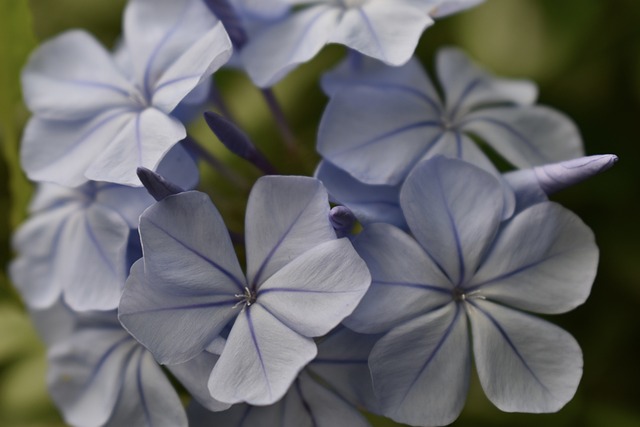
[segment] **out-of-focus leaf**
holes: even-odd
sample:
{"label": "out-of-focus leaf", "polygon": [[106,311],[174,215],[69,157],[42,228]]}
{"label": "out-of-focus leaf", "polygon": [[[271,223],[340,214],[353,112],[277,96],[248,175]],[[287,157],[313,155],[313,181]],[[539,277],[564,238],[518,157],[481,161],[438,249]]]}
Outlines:
{"label": "out-of-focus leaf", "polygon": [[27,314],[17,307],[6,303],[0,305],[0,366],[1,366],[13,359],[29,354],[33,354],[42,351],[42,345],[32,326]]}
{"label": "out-of-focus leaf", "polygon": [[2,0],[0,4],[0,125],[2,144],[2,152],[7,169],[11,199],[11,213],[10,222],[13,229],[23,218],[30,193],[30,186],[21,171],[18,158],[18,130],[20,125],[16,113],[20,107],[20,91],[19,74],[28,54],[36,44],[32,29],[30,13],[27,0]]}

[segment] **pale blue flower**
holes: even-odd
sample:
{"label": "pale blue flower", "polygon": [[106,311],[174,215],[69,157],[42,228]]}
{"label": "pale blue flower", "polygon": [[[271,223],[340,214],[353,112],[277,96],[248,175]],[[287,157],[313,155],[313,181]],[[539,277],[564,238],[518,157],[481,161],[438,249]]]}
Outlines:
{"label": "pale blue flower", "polygon": [[78,30],[67,32],[43,44],[31,57],[22,74],[23,90],[26,103],[34,115],[26,127],[21,152],[23,166],[30,178],[37,181],[49,181],[68,186],[77,186],[89,180],[113,182],[129,185],[140,185],[135,173],[136,167],[143,166],[154,170],[171,147],[186,136],[184,125],[170,114],[183,99],[225,62],[231,54],[231,44],[223,27],[200,0],[131,0],[125,9],[123,46],[126,51],[118,61],[89,34]]}
{"label": "pale blue flower", "polygon": [[[181,402],[173,387],[149,352],[137,342],[119,325],[115,311],[75,314],[63,304],[59,302],[48,309],[35,312],[35,326],[50,344],[47,355],[48,363],[47,384],[53,400],[61,411],[67,425],[82,427],[119,427],[123,426],[142,427],[162,426],[171,427],[187,426],[187,418]],[[52,329],[51,324],[61,326],[61,318],[67,326],[61,334],[59,329]]]}
{"label": "pale blue flower", "polygon": [[[440,0],[287,0],[284,3],[301,6],[288,16],[271,24],[251,38],[241,53],[243,62],[254,83],[262,87],[272,86],[298,65],[310,60],[328,43],[338,43],[394,66],[399,66],[411,58],[422,32],[434,22],[428,13],[442,1]],[[264,4],[282,5],[283,0],[266,0]]]}
{"label": "pale blue flower", "polygon": [[140,232],[144,253],[143,259],[134,264],[120,303],[119,316],[124,327],[153,353],[161,364],[185,363],[212,347],[227,324],[233,323],[226,343],[209,379],[209,390],[215,399],[227,403],[246,402],[259,405],[273,404],[283,396],[302,368],[316,356],[316,346],[312,338],[324,335],[351,313],[369,287],[370,275],[348,239],[337,239],[328,217],[329,209],[327,193],[319,182],[312,178],[267,176],[258,180],[249,197],[245,227],[247,264],[245,276],[236,257],[229,235],[220,215],[206,195],[198,192],[185,192],[167,197],[145,211],[140,220]]}
{"label": "pale blue flower", "polygon": [[575,215],[551,201],[538,203],[518,213],[507,221],[502,221],[502,186],[493,176],[465,162],[438,157],[421,164],[409,175],[401,191],[400,203],[413,237],[388,224],[371,224],[354,241],[354,245],[369,267],[373,278],[370,290],[345,324],[357,331],[368,333],[388,332],[373,348],[369,361],[375,390],[384,414],[398,421],[415,425],[444,425],[453,422],[462,409],[468,390],[472,350],[481,384],[488,398],[500,409],[510,412],[555,412],[573,397],[582,373],[582,353],[576,341],[566,331],[524,312],[554,314],[569,311],[586,300],[596,273],[598,253],[591,230]]}
{"label": "pale blue flower", "polygon": [[201,405],[191,404],[187,411],[191,427],[269,427],[276,426],[289,427],[336,426],[365,427],[370,426],[358,408],[366,408],[371,411],[376,410],[376,400],[374,396],[367,362],[370,351],[378,336],[356,334],[345,328],[339,328],[318,342],[318,356],[305,367],[294,381],[289,390],[281,400],[269,406],[252,406],[245,404],[239,404],[224,412],[208,412]]}
{"label": "pale blue flower", "polygon": [[[130,246],[137,241],[138,216],[154,202],[144,188],[136,188],[109,183],[91,181],[77,188],[68,188],[48,183],[40,184],[30,208],[31,216],[17,231],[13,238],[13,247],[19,255],[10,266],[11,278],[29,307],[36,309],[49,307],[62,297],[69,306],[78,311],[95,310],[112,310],[116,308],[131,264],[128,258]],[[185,188],[193,188],[198,180],[198,173],[195,163],[182,147],[176,147],[163,161],[159,170]]]}
{"label": "pale blue flower", "polygon": [[[549,195],[587,179],[612,167],[618,159],[616,155],[592,155],[566,161],[512,171],[500,175],[501,182],[511,197],[505,197],[505,205],[503,211],[503,220],[514,214],[534,204],[547,201]],[[347,206],[362,224],[381,222],[391,224],[403,229],[407,227],[400,205],[399,197],[401,186],[369,185],[359,181],[349,174],[323,159],[318,166],[315,175],[328,190],[332,202]]]}
{"label": "pale blue flower", "polygon": [[445,97],[441,97],[417,61],[412,61],[400,68],[383,68],[366,60],[355,68],[347,62],[325,80],[323,86],[332,95],[320,124],[317,149],[325,159],[366,184],[379,185],[399,185],[420,160],[439,154],[468,161],[498,176],[498,171],[470,136],[478,137],[514,166],[524,168],[571,159],[583,155],[582,142],[576,126],[564,115],[550,108],[533,104],[536,96],[536,87],[530,82],[498,79],[477,67],[460,50],[446,47],[437,53],[436,68]]}

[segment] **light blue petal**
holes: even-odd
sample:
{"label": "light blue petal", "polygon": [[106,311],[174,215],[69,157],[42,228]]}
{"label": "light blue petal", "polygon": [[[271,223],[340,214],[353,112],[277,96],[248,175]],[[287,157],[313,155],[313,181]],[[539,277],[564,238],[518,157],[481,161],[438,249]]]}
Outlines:
{"label": "light blue petal", "polygon": [[560,313],[568,311],[583,303],[588,296],[597,270],[598,252],[593,233],[577,216],[559,205],[549,202],[534,205],[515,216],[501,231],[481,267],[467,286],[467,290],[479,290],[486,298],[529,311],[544,313]]}
{"label": "light blue petal", "polygon": [[365,333],[381,333],[417,316],[430,311],[452,300],[453,286],[439,268],[416,241],[401,230],[389,225],[380,223],[368,226],[356,237],[354,244],[358,252],[366,262],[372,277],[372,283],[370,289],[352,315],[343,322],[351,329]]}
{"label": "light blue petal", "polygon": [[121,328],[103,328],[101,329],[86,329],[73,334],[69,339],[58,343],[51,348],[48,355],[49,367],[47,382],[52,398],[63,414],[65,420],[69,425],[101,426],[109,419],[117,402],[125,377],[126,364],[140,346]]}
{"label": "light blue petal", "polygon": [[431,98],[429,93],[409,87],[357,87],[334,94],[326,108],[320,124],[317,149],[324,158],[366,184],[377,185],[397,185],[403,181],[411,169],[432,147],[443,134],[438,101]]}
{"label": "light blue petal", "polygon": [[120,395],[112,416],[104,427],[138,426],[143,427],[188,427],[187,417],[181,402],[173,386],[168,380],[158,364],[154,360],[151,354],[139,345],[137,350],[132,354],[123,373],[124,379]]}
{"label": "light blue petal", "polygon": [[[42,44],[32,55],[22,73],[23,90],[25,101],[30,110],[42,119],[69,120],[75,121],[93,117],[113,108],[134,106],[129,94],[136,91],[116,65],[110,54],[88,33],[78,30],[66,32]],[[51,140],[45,140],[49,145]]]}
{"label": "light blue petal", "polygon": [[374,346],[369,361],[375,390],[385,415],[396,421],[413,425],[448,425],[457,418],[463,407],[468,389],[471,364],[469,337],[465,312],[459,305],[452,303],[439,310],[417,318],[394,329],[386,335]]}
{"label": "light blue petal", "polygon": [[519,168],[526,168],[580,157],[584,155],[582,140],[578,130],[573,122],[565,115],[548,107],[538,106],[516,108],[510,107],[499,107],[483,109],[470,114],[465,118],[464,131],[477,135],[515,166]]}
{"label": "light blue petal", "polygon": [[507,412],[530,412],[535,413],[556,412],[572,399],[582,375],[582,353],[579,346],[573,337],[558,327],[535,317],[497,305],[487,301],[473,300],[473,304],[467,305],[473,336],[474,355],[481,384],[488,398],[500,409]]}
{"label": "light blue petal", "polygon": [[76,326],[76,317],[74,312],[59,299],[55,304],[48,308],[39,310],[29,310],[29,314],[35,328],[40,337],[48,347],[50,347],[64,340],[72,334]]}
{"label": "light blue petal", "polygon": [[[44,120],[37,117],[31,118],[24,131],[21,148],[21,162],[29,178],[35,181],[48,181],[71,187],[79,186],[88,180],[84,174],[86,170],[92,163],[104,150],[106,144],[115,140],[123,129],[130,127],[135,120],[136,114],[129,109],[112,109],[87,120],[75,122],[53,121]],[[131,140],[126,142],[131,145]]]}
{"label": "light blue petal", "polygon": [[[218,22],[214,27],[180,56],[162,75],[154,84],[151,103],[162,111],[170,112],[199,85],[203,83],[212,74],[228,61],[231,56],[232,50],[231,42],[222,24]],[[189,21],[188,26],[190,30],[193,21]]]}
{"label": "light blue petal", "polygon": [[322,88],[328,96],[332,96],[340,91],[356,85],[369,87],[394,89],[404,91],[417,91],[426,94],[435,104],[439,104],[439,96],[418,60],[414,58],[410,59],[406,64],[396,67],[386,65],[380,61],[366,56],[354,51],[350,51],[348,57],[331,70],[324,74],[321,81]]}
{"label": "light blue petal", "polygon": [[255,34],[241,52],[241,58],[253,82],[260,87],[268,87],[273,85],[299,64],[307,61],[314,57],[329,40],[340,19],[341,9],[335,6],[323,5],[316,5],[293,14],[278,21]]}
{"label": "light blue petal", "polygon": [[329,211],[328,196],[322,184],[316,179],[304,177],[265,176],[258,180],[254,186],[249,197],[245,222],[247,265],[247,279],[254,290],[285,265],[308,250],[320,244],[337,238],[328,218]]}
{"label": "light blue petal", "polygon": [[438,157],[421,163],[409,176],[401,190],[400,201],[407,222],[414,236],[453,284],[457,286],[464,283],[472,277],[497,232],[503,212],[503,188],[499,181],[486,172],[472,165],[462,161]]}
{"label": "light blue petal", "polygon": [[196,192],[186,192],[166,198],[148,209],[141,217],[140,231],[144,252],[144,259],[135,263],[121,299],[119,318],[125,328],[149,349],[160,363],[182,363],[196,356],[214,340],[228,321],[239,313],[240,307],[234,307],[239,300],[234,295],[244,292],[244,279],[225,226],[219,214],[205,194]]}
{"label": "light blue petal", "polygon": [[[130,52],[133,64],[135,80],[142,90],[148,103],[154,97],[154,104],[167,113],[199,83],[200,79],[208,75],[208,67],[214,64],[221,53],[217,42],[221,26],[212,32],[218,21],[201,0],[133,0],[127,5],[124,18],[124,29],[126,45]],[[181,59],[191,59],[197,52],[203,56],[195,62],[191,71],[186,73],[182,69],[185,65]],[[157,94],[161,84],[167,85],[171,82],[175,83],[163,94]],[[202,44],[213,43],[209,52],[204,52]]]}
{"label": "light blue petal", "polygon": [[448,47],[440,49],[437,54],[436,61],[437,74],[444,91],[449,119],[455,122],[471,110],[488,104],[503,103],[511,103],[519,105],[531,105],[537,98],[537,87],[531,82],[524,80],[518,80],[497,78],[475,65],[460,49]]}
{"label": "light blue petal", "polygon": [[117,308],[126,277],[126,251],[129,234],[129,226],[119,214],[99,205],[94,205],[85,210],[79,211],[70,216],[61,232],[56,249],[55,265],[53,275],[64,284],[64,301],[76,311],[99,310],[112,310]]}
{"label": "light blue petal", "polygon": [[347,238],[343,238],[326,242],[307,251],[279,270],[263,283],[257,294],[257,303],[291,329],[306,337],[316,337],[326,334],[351,313],[363,297],[371,282],[371,277],[365,263],[358,255]]}
{"label": "light blue petal", "polygon": [[[12,241],[13,248],[19,255],[10,263],[9,272],[12,282],[20,293],[27,306],[32,309],[43,309],[53,306],[61,295],[65,284],[54,276],[55,257],[57,250],[57,243],[69,217],[79,207],[75,204],[64,204],[58,207],[34,216],[21,225],[14,235]],[[42,188],[37,193],[42,193],[46,189]]]}
{"label": "light blue petal", "polygon": [[142,166],[152,170],[156,170],[161,160],[165,156],[169,149],[186,136],[186,131],[182,123],[154,108],[147,108],[136,115],[100,153],[94,159],[85,173],[86,177],[95,181],[105,181],[134,186],[142,186],[136,174],[136,168]]}
{"label": "light blue petal", "polygon": [[[149,194],[145,188],[138,187],[136,188],[108,183],[97,183],[95,199],[98,203],[118,212],[127,222],[132,229],[137,229],[141,213],[155,201]],[[181,145],[176,145],[162,160],[158,168],[158,173],[183,189],[192,189],[196,186],[199,179],[199,173],[194,160]]]}
{"label": "light blue petal", "polygon": [[211,397],[208,387],[208,379],[220,356],[204,351],[199,355],[185,363],[166,366],[169,370],[189,392],[196,401],[211,411],[224,411],[232,405],[217,401]]}
{"label": "light blue petal", "polygon": [[387,64],[395,66],[399,66],[407,62],[413,54],[420,37],[425,28],[431,25],[433,21],[428,14],[414,6],[411,1],[403,0],[377,0],[365,2],[356,7],[349,7],[343,11],[336,28],[329,36],[329,42],[343,44],[368,56],[378,59]]}
{"label": "light blue petal", "polygon": [[331,201],[348,207],[355,215],[360,222],[364,224],[379,222],[389,223],[402,228],[407,228],[399,204],[399,186],[367,185],[357,180],[346,172],[326,161],[321,161],[315,173],[315,177],[323,183],[330,195]]}
{"label": "light blue petal", "polygon": [[271,405],[282,398],[302,368],[316,356],[317,350],[312,339],[301,336],[282,323],[259,304],[254,304],[243,311],[236,319],[224,350],[212,372],[209,382],[209,389],[213,397],[219,401],[231,403],[245,402],[255,405]]}
{"label": "light blue petal", "polygon": [[353,407],[364,408],[371,412],[379,413],[380,411],[377,399],[374,394],[368,363],[369,355],[373,346],[380,337],[379,335],[370,335],[358,334],[344,327],[339,327],[318,341],[318,356],[304,369],[314,378],[319,377],[328,389],[345,401],[349,402]]}

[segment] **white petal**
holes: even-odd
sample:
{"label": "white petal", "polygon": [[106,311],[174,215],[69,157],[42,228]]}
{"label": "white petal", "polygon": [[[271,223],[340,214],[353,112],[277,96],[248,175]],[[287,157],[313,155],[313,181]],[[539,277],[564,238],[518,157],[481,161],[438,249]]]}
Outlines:
{"label": "white petal", "polygon": [[209,390],[214,398],[223,402],[234,403],[243,401],[253,405],[270,405],[282,398],[302,368],[316,356],[317,349],[312,339],[301,336],[283,324],[257,303],[242,312],[235,321],[223,352],[211,375],[209,382]]}
{"label": "white petal", "polygon": [[579,346],[573,337],[563,330],[538,318],[485,301],[475,300],[467,306],[472,329],[475,361],[482,386],[489,399],[500,409],[507,412],[526,412],[539,413],[559,411],[574,395],[582,374],[582,354]]}

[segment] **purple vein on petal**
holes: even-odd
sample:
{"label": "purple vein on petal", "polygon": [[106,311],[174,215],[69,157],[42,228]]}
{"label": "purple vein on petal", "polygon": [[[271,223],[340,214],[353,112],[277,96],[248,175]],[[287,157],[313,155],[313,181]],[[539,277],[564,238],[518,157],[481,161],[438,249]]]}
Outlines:
{"label": "purple vein on petal", "polygon": [[199,74],[192,74],[194,75],[189,75],[181,77],[177,77],[173,79],[168,80],[156,87],[154,94],[156,94],[161,90],[174,84],[179,83],[183,81],[196,78],[198,79],[202,76]]}
{"label": "purple vein on petal", "polygon": [[160,307],[143,310],[136,311],[134,314],[151,313],[169,311],[180,310],[201,309],[217,307],[232,306],[236,305],[239,300],[235,299],[233,300],[219,301],[206,303],[182,305],[178,306]]}
{"label": "purple vein on petal", "polygon": [[252,288],[255,290],[260,282],[260,277],[263,273],[266,266],[273,256],[277,250],[284,241],[302,215],[310,205],[313,199],[312,196],[307,202],[284,232],[283,234],[278,240],[274,246],[267,255],[263,261],[260,267],[257,271],[252,282]]}
{"label": "purple vein on petal", "polygon": [[[533,152],[542,159],[543,159],[543,163],[553,163],[553,160],[549,158],[538,149],[532,141],[523,134],[509,124],[501,120],[493,118],[485,117],[479,117],[469,120],[468,123],[472,123],[474,121],[483,121],[487,123],[503,129],[514,136],[522,142]],[[490,140],[486,142],[492,145]]]}
{"label": "purple vein on petal", "polygon": [[151,99],[152,91],[151,93],[150,78],[151,70],[153,63],[156,59],[158,54],[162,48],[176,32],[186,15],[189,7],[189,2],[186,2],[182,11],[178,17],[176,22],[162,38],[154,48],[149,56],[147,64],[145,68],[143,80],[146,98]]}
{"label": "purple vein on petal", "polygon": [[482,309],[476,304],[473,301],[467,300],[468,302],[489,319],[489,320],[498,331],[503,338],[526,369],[532,376],[539,385],[548,393],[554,395],[547,387],[538,377],[531,367],[530,367],[513,342],[509,336],[499,323],[491,314],[486,311]]}
{"label": "purple vein on petal", "polygon": [[244,292],[245,285],[238,280],[233,274],[198,251],[188,246],[183,242],[179,239],[171,234],[166,230],[162,227],[148,218],[145,220],[163,232],[169,237],[188,251],[194,254],[203,260],[222,273],[227,277],[237,286],[240,291]]}
{"label": "purple vein on petal", "polygon": [[388,138],[395,137],[403,133],[416,129],[427,127],[437,127],[441,126],[441,122],[433,120],[426,120],[424,121],[416,122],[393,129],[375,137],[375,138],[362,142],[356,145],[345,148],[345,149],[334,152],[333,155],[339,155],[359,149],[363,148],[369,145],[374,144]]}
{"label": "purple vein on petal", "polygon": [[452,110],[451,109],[450,118],[454,120],[463,101],[468,97],[481,81],[480,78],[475,78],[474,80],[470,81],[464,89]]}
{"label": "purple vein on petal", "polygon": [[88,218],[85,216],[84,218],[85,228],[90,240],[94,246],[97,250],[99,255],[103,262],[109,269],[113,274],[115,276],[117,276],[117,270],[105,252],[104,249],[97,239],[95,234],[93,228],[89,222]]}
{"label": "purple vein on petal", "polygon": [[447,294],[451,294],[453,290],[434,285],[418,283],[402,282],[393,282],[389,281],[373,280],[371,284],[372,286],[376,285],[387,286],[395,286],[406,287],[431,291]]}
{"label": "purple vein on petal", "polygon": [[[459,279],[456,284],[459,285],[464,282],[465,276],[465,270],[464,259],[461,242],[455,222],[451,211],[449,205],[441,178],[440,174],[436,174],[436,179],[442,199],[455,241],[456,247],[457,256],[459,264]],[[442,271],[449,277],[446,271]]]}
{"label": "purple vein on petal", "polygon": [[266,373],[267,371],[264,363],[255,332],[253,322],[250,313],[251,309],[245,309],[245,315],[246,315],[250,333],[262,370],[268,390],[269,398],[270,400],[272,397],[272,392],[270,383]]}
{"label": "purple vein on petal", "polygon": [[454,325],[456,322],[460,314],[460,309],[459,304],[455,304],[456,310],[454,317],[442,337],[438,342],[436,346],[431,353],[415,377],[410,385],[406,390],[400,402],[397,406],[401,406],[406,399],[408,395],[411,390],[415,385],[422,374],[429,365],[433,360],[444,344],[450,335]]}
{"label": "purple vein on petal", "polygon": [[[69,154],[75,150],[84,142],[91,136],[101,128],[110,122],[124,114],[133,112],[133,110],[126,108],[128,109],[121,109],[116,111],[112,114],[104,118],[94,125],[88,129],[80,137],[64,150],[63,150],[61,154],[50,160],[50,164],[60,160],[63,157]],[[114,136],[118,134],[127,124],[123,124],[118,131],[114,133]]]}
{"label": "purple vein on petal", "polygon": [[358,7],[357,10],[360,16],[366,27],[373,37],[374,41],[376,44],[382,56],[383,62],[387,62],[387,57],[386,53],[378,36],[369,17],[363,9],[362,7]]}
{"label": "purple vein on petal", "polygon": [[284,292],[301,293],[322,294],[326,294],[328,293],[333,294],[342,294],[357,293],[362,291],[360,290],[338,291],[333,291],[313,290],[292,288],[280,287],[274,288],[262,289],[258,291],[258,295],[261,295],[272,292]]}
{"label": "purple vein on petal", "polygon": [[142,380],[142,363],[146,350],[139,348],[139,355],[137,364],[136,377],[136,384],[140,397],[141,403],[144,413],[146,422],[148,426],[152,426],[153,424],[147,401],[145,394],[143,385]]}

